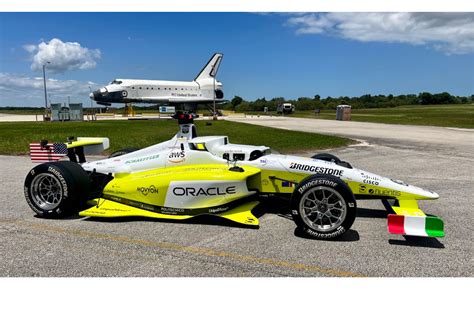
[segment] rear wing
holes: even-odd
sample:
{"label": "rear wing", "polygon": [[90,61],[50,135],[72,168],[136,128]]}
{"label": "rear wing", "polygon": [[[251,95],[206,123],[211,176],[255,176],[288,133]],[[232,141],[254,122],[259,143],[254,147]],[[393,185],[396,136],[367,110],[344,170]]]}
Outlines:
{"label": "rear wing", "polygon": [[63,143],[58,142],[56,143],[50,143],[46,140],[42,140],[37,143],[30,143],[29,147],[30,149],[30,157],[32,162],[36,163],[40,163],[57,161],[67,156],[72,161],[82,163],[86,162],[85,155],[90,155],[99,154],[109,148],[109,139],[101,137],[79,137],[75,140],[71,137],[67,142]]}
{"label": "rear wing", "polygon": [[73,141],[69,143],[67,143],[67,148],[70,149],[68,148],[84,147],[84,153],[88,155],[99,154],[105,150],[109,148],[109,139],[104,137],[78,137],[76,141]]}

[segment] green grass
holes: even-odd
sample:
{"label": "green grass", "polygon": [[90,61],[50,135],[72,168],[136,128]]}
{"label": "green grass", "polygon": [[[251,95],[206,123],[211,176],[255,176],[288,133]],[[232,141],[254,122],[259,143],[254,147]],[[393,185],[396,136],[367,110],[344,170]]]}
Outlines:
{"label": "green grass", "polygon": [[[352,120],[354,121],[411,125],[425,125],[447,127],[470,128],[474,128],[474,104],[468,105],[414,105],[389,108],[361,109],[352,109]],[[316,115],[313,111],[297,111],[290,116],[293,117],[299,117],[335,120],[336,115],[335,110],[322,110],[320,114]],[[265,113],[259,112],[254,112],[250,114],[262,115]],[[271,112],[270,115],[276,115],[276,112]]]}
{"label": "green grass", "polygon": [[[0,154],[28,154],[28,143],[37,142],[42,139],[47,139],[51,142],[65,142],[68,136],[101,136],[110,138],[111,148],[106,153],[115,151],[125,147],[144,147],[170,139],[179,130],[175,120],[144,120],[130,121],[121,121],[69,122],[11,122],[0,123]],[[206,126],[206,121],[195,121],[199,136],[214,135],[227,135],[232,143],[259,145],[265,145],[283,153],[293,153],[348,145],[354,141],[344,138],[301,132],[291,131],[220,120],[213,121],[211,126]]]}

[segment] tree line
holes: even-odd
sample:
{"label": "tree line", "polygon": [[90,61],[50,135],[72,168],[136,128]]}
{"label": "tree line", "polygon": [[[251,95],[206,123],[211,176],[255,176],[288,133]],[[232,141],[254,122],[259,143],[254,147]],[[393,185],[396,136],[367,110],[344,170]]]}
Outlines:
{"label": "tree line", "polygon": [[316,95],[312,98],[306,97],[301,97],[295,100],[278,97],[267,100],[264,98],[260,98],[253,101],[248,101],[239,96],[235,96],[232,100],[219,106],[224,109],[234,110],[239,112],[250,111],[263,111],[266,106],[269,111],[275,111],[278,105],[285,102],[292,103],[299,110],[331,109],[335,109],[337,105],[344,104],[350,105],[354,108],[373,108],[394,107],[404,105],[424,105],[447,104],[467,104],[474,103],[474,94],[470,96],[454,96],[447,92],[433,94],[428,92],[423,92],[418,94],[386,95],[374,95],[368,94],[357,97],[349,97],[345,96],[335,98],[331,97],[321,98],[320,95]]}

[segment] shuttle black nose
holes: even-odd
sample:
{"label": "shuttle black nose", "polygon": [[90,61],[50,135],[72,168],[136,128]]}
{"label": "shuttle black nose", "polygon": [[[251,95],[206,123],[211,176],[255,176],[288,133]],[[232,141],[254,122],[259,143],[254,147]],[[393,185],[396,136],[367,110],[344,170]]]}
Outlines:
{"label": "shuttle black nose", "polygon": [[101,94],[100,90],[96,90],[94,91],[91,93],[90,93],[89,97],[94,100],[95,100],[99,99],[102,93]]}

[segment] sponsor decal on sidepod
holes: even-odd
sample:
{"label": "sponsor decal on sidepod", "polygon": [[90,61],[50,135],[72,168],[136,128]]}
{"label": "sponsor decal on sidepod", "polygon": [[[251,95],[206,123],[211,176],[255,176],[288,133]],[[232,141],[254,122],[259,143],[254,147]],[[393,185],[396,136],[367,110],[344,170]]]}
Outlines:
{"label": "sponsor decal on sidepod", "polygon": [[142,193],[145,197],[146,196],[150,193],[152,194],[156,194],[158,193],[158,189],[153,185],[148,186],[150,187],[137,187],[137,191]]}
{"label": "sponsor decal on sidepod", "polygon": [[168,156],[168,161],[172,163],[179,163],[184,161],[186,156],[186,155],[185,151],[171,151]]}
{"label": "sponsor decal on sidepod", "polygon": [[311,165],[302,164],[293,162],[291,162],[289,168],[290,169],[305,171],[321,174],[326,174],[335,176],[339,177],[343,175],[343,170],[334,169],[330,168],[322,167]]}

